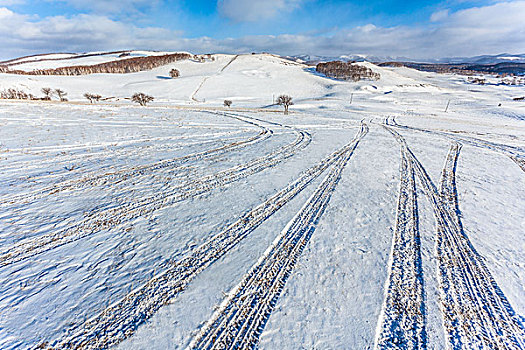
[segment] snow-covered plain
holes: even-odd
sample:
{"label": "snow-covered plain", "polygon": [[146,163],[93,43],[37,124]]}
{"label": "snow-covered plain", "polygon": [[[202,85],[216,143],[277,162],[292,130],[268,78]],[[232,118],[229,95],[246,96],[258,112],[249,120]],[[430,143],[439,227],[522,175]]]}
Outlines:
{"label": "snow-covered plain", "polygon": [[[420,72],[405,68],[381,68],[363,62],[381,75],[380,81],[340,82],[319,75],[311,68],[267,54],[255,55],[216,55],[206,62],[183,61],[150,71],[123,75],[98,74],[74,77],[0,75],[0,89],[18,87],[39,96],[41,87],[61,88],[69,93],[70,102],[0,101],[0,348],[150,349],[219,347],[223,344],[266,349],[470,348],[523,348],[525,344],[525,103],[511,100],[525,93],[523,87],[468,84],[466,77]],[[295,97],[291,115],[280,114],[271,99],[283,93]],[[123,99],[135,92],[145,92],[157,98],[149,107],[138,107]],[[86,91],[120,99],[94,105],[82,100]],[[25,62],[39,68],[56,67],[61,60]],[[166,79],[171,68],[180,69],[180,79]],[[223,99],[233,100],[233,109],[221,108]],[[103,55],[81,60],[97,64]]]}

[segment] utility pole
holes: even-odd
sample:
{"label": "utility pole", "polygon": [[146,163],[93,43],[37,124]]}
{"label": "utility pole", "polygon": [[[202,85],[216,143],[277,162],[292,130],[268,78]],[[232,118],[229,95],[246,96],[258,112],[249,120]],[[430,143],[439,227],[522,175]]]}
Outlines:
{"label": "utility pole", "polygon": [[445,111],[445,114],[447,112],[449,107],[450,101],[451,100],[448,100]]}
{"label": "utility pole", "polygon": [[354,93],[351,93],[350,105],[351,103],[352,105],[353,99],[353,97]]}

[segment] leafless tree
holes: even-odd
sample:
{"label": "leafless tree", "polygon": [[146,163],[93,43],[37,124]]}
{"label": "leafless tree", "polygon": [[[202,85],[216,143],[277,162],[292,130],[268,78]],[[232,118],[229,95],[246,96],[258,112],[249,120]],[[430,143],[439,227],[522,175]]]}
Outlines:
{"label": "leafless tree", "polygon": [[292,100],[292,97],[287,95],[280,95],[277,100],[277,103],[278,105],[282,105],[284,108],[284,114],[288,114],[288,112],[289,106],[294,104]]}
{"label": "leafless tree", "polygon": [[43,101],[44,100],[51,100],[52,89],[48,87],[45,87],[41,89],[41,90],[44,95]]}
{"label": "leafless tree", "polygon": [[99,102],[102,97],[101,95],[97,94],[86,93],[85,92],[84,97],[90,101],[90,103],[94,103],[95,101]]}
{"label": "leafless tree", "polygon": [[171,78],[176,78],[180,76],[180,74],[179,70],[175,69],[171,69],[169,73]]}
{"label": "leafless tree", "polygon": [[93,95],[90,93],[84,93],[83,97],[84,96],[87,100],[89,100],[90,103],[93,103],[94,102]]}
{"label": "leafless tree", "polygon": [[67,101],[67,97],[66,99],[67,94],[66,92],[60,89],[55,89],[54,92],[59,98],[60,101],[63,102]]}
{"label": "leafless tree", "polygon": [[132,97],[132,101],[138,103],[142,106],[146,106],[147,104],[148,103],[154,100],[154,97],[147,95],[143,93],[135,93]]}
{"label": "leafless tree", "polygon": [[29,100],[33,100],[36,98],[31,94],[27,93],[24,91],[19,89],[13,88],[9,88],[9,89],[1,91],[0,92],[0,99],[16,99]]}
{"label": "leafless tree", "polygon": [[224,100],[224,106],[227,107],[231,107],[232,103],[232,101],[230,100]]}

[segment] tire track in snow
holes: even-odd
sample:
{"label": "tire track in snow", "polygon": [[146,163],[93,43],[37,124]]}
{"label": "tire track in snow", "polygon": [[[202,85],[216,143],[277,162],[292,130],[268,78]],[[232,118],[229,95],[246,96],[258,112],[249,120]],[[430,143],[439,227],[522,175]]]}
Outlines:
{"label": "tire track in snow", "polygon": [[385,297],[378,325],[375,348],[380,349],[400,348],[405,349],[426,349],[427,345],[426,338],[426,318],[424,285],[421,252],[421,244],[418,220],[418,210],[415,177],[414,170],[407,154],[407,150],[402,146],[401,154],[400,183],[396,221],[390,257],[389,275],[386,285]]}
{"label": "tire track in snow", "polygon": [[364,125],[350,149],[341,154],[327,175],[310,198],[258,261],[243,278],[240,284],[232,290],[216,312],[190,344],[190,348],[199,349],[251,349],[256,347],[261,333],[273,310],[286,282],[290,275],[298,258],[315,230],[317,224],[328,204],[332,194],[341,176],[342,172],[362,137],[368,132],[368,127]]}
{"label": "tire track in snow", "polygon": [[211,78],[212,76],[216,76],[220,74],[229,66],[239,57],[239,55],[235,55],[228,63],[221,68],[218,72],[211,76],[204,77],[200,84],[199,85],[193,93],[191,94],[190,99],[196,102],[200,102],[195,97],[207,80]]}
{"label": "tire track in snow", "polygon": [[273,135],[273,131],[265,127],[260,123],[252,119],[237,115],[223,114],[207,112],[211,114],[222,115],[259,127],[260,131],[257,135],[253,136],[241,141],[237,141],[218,147],[168,160],[164,160],[151,164],[133,167],[114,172],[108,172],[101,174],[92,174],[79,179],[69,180],[40,189],[32,193],[15,196],[10,196],[8,200],[0,202],[1,206],[12,205],[21,202],[28,202],[36,200],[43,197],[67,190],[79,190],[95,186],[113,185],[129,179],[136,180],[136,176],[149,176],[160,170],[167,171],[172,171],[191,161],[196,161],[212,157],[243,148],[256,143],[261,142],[269,138]]}
{"label": "tire track in snow", "polygon": [[457,163],[462,145],[457,142],[453,142],[450,147],[442,172],[440,182],[439,193],[444,203],[448,205],[449,210],[451,211],[452,217],[458,226],[462,231],[462,226],[459,215],[459,207],[455,172],[456,174]]}
{"label": "tire track in snow", "polygon": [[457,143],[452,145],[446,160],[441,180],[439,192],[422,165],[406,145],[406,141],[400,134],[389,128],[397,140],[405,147],[425,193],[433,209],[436,222],[436,249],[444,328],[449,342],[449,347],[454,349],[471,348],[510,349],[525,349],[525,328],[519,316],[515,312],[496,282],[483,260],[472,244],[463,230],[458,212],[458,204],[455,180],[455,172],[460,149]]}
{"label": "tire track in snow", "polygon": [[98,315],[68,332],[69,335],[50,344],[42,344],[43,347],[62,349],[93,349],[106,348],[115,345],[132,335],[138,327],[158,311],[162,306],[170,303],[178,295],[183,292],[196,276],[227,253],[266,220],[291,200],[324,172],[328,168],[346,154],[353,151],[362,137],[368,132],[368,127],[363,124],[358,134],[350,143],[307,170],[296,180],[264,202],[254,208],[224,230],[178,261],[164,266],[165,270],[140,287],[131,292],[118,302],[111,305]]}
{"label": "tire track in snow", "polygon": [[300,150],[308,146],[311,141],[311,136],[308,132],[291,128],[296,136],[295,140],[270,153],[237,166],[192,180],[178,186],[171,187],[165,192],[142,198],[136,201],[120,204],[115,207],[93,211],[77,224],[50,234],[45,234],[41,236],[23,241],[0,252],[0,266],[14,263],[77,240],[106,229],[123,229],[122,225],[136,218],[144,216],[182,201],[199,196],[274,166],[293,156]]}
{"label": "tire track in snow", "polygon": [[511,157],[511,158],[525,173],[525,157],[521,158],[519,158],[515,156]]}
{"label": "tire track in snow", "polygon": [[[36,158],[29,160],[13,160],[8,167],[3,167],[7,179],[0,182],[0,186],[8,186],[33,185],[30,189],[15,196],[19,200],[41,192],[40,188],[47,193],[54,191],[51,185],[59,187],[66,183],[91,178],[105,174],[110,175],[116,172],[122,172],[132,168],[128,167],[115,168],[114,163],[131,158],[138,158],[146,154],[164,153],[172,150],[195,146],[211,148],[216,144],[224,145],[235,142],[241,142],[251,136],[239,136],[243,131],[212,133],[198,135],[195,140],[189,141],[187,137],[174,136],[170,137],[160,137],[144,139],[131,143],[116,145],[122,141],[108,142],[104,146],[82,147],[77,150],[70,151],[60,148],[55,149],[55,154],[45,151],[45,155],[35,153]],[[0,195],[0,206],[14,202],[12,196],[6,195]],[[150,165],[170,161],[166,159],[139,166],[144,167]],[[20,169],[27,169],[29,173],[22,176],[18,175]],[[88,172],[85,168],[90,165],[95,165],[96,169]],[[243,130],[251,133],[252,130]],[[49,167],[55,169],[50,171]]]}
{"label": "tire track in snow", "polygon": [[426,129],[402,125],[396,122],[394,117],[386,119],[386,124],[393,127],[410,130],[414,130],[430,134],[444,136],[455,141],[486,149],[505,154],[507,156],[511,159],[525,172],[525,149],[518,147],[492,142],[468,136],[460,136],[447,132],[441,131],[437,131]]}

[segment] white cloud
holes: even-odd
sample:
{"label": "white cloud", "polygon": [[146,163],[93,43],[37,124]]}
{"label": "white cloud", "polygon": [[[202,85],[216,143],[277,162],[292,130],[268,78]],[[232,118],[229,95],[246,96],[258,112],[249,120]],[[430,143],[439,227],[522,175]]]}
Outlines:
{"label": "white cloud", "polygon": [[447,18],[449,15],[449,10],[447,9],[439,11],[433,13],[430,18],[430,21],[433,22],[437,22]]}
{"label": "white cloud", "polygon": [[299,7],[302,0],[219,0],[217,5],[220,13],[224,16],[236,22],[252,22],[264,20],[274,17],[281,13],[285,13],[290,12]]}
{"label": "white cloud", "polygon": [[1,8],[0,9],[0,19],[8,19],[14,16],[14,12],[4,7],[3,7]]}
{"label": "white cloud", "polygon": [[525,43],[525,1],[515,1],[502,3],[450,13],[447,17],[431,25],[414,27],[405,26],[381,27],[371,24],[353,28],[343,29],[329,35],[306,34],[302,35],[266,35],[224,39],[220,40],[206,37],[188,39],[181,37],[181,33],[157,27],[142,28],[130,23],[120,22],[101,15],[79,15],[71,17],[58,16],[41,19],[18,14],[6,8],[0,8],[0,32],[5,33],[0,43],[0,52],[4,59],[32,53],[128,49],[186,50],[197,53],[220,52],[238,52],[267,51],[285,55],[298,54],[337,55],[343,54],[360,53],[383,56],[422,58],[461,56],[472,56],[480,54],[493,54],[505,52],[522,53]]}
{"label": "white cloud", "polygon": [[116,21],[104,16],[96,15],[82,14],[71,17],[58,16],[35,20],[29,16],[17,14],[6,8],[0,8],[0,32],[5,33],[4,37],[0,44],[0,51],[5,58],[28,53],[47,52],[79,52],[93,50],[112,50],[120,48],[154,48],[158,46],[168,47],[176,43],[176,39],[181,33],[160,28],[141,28],[128,24]]}

